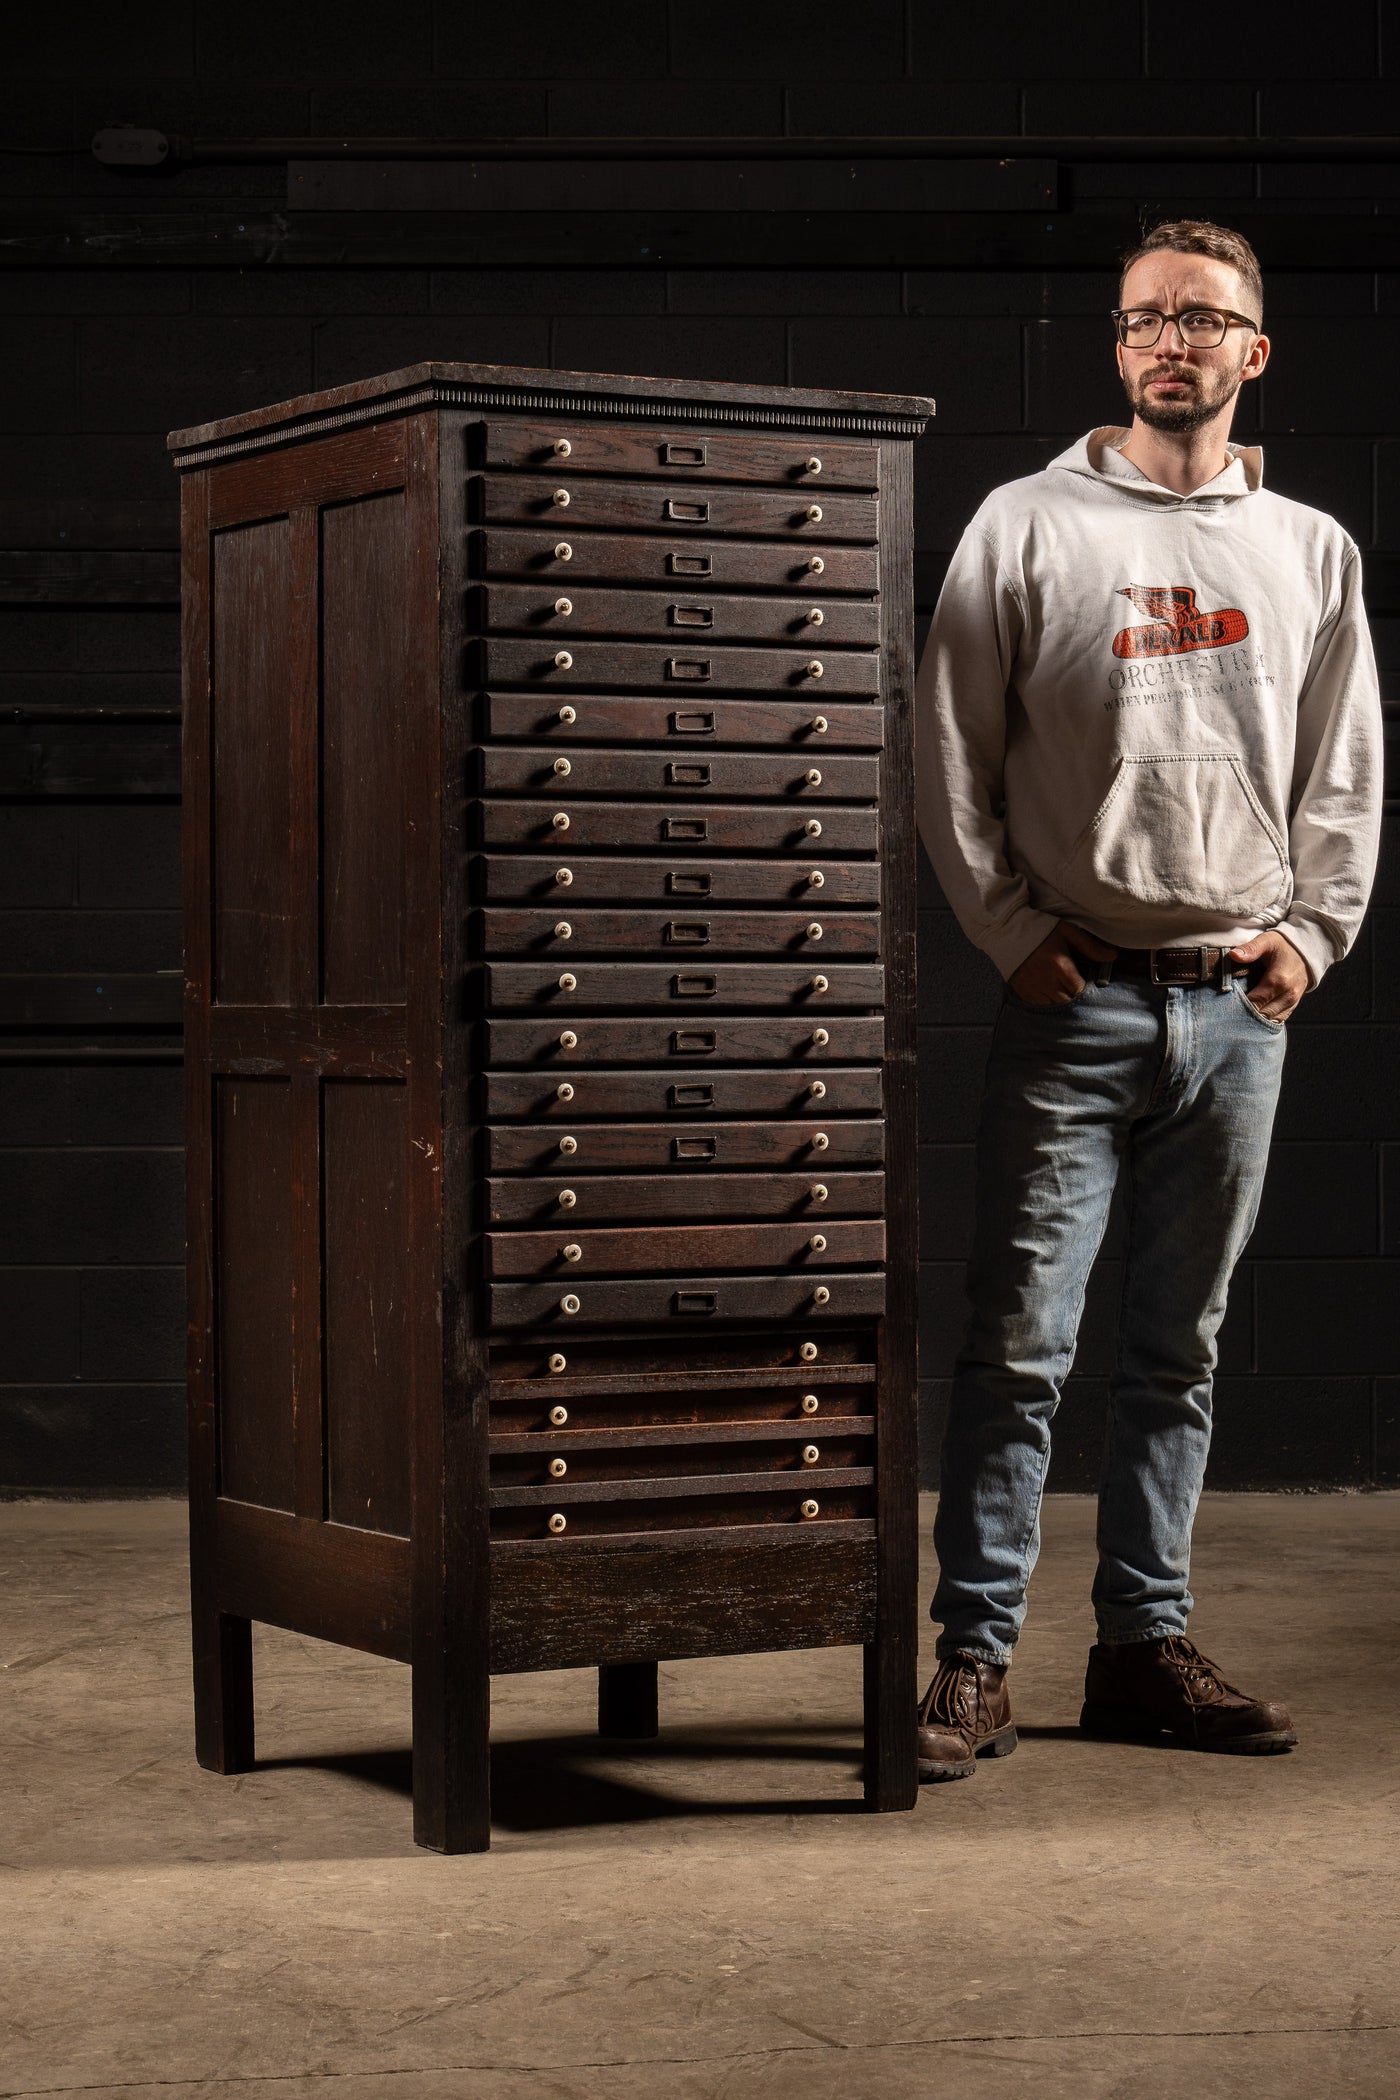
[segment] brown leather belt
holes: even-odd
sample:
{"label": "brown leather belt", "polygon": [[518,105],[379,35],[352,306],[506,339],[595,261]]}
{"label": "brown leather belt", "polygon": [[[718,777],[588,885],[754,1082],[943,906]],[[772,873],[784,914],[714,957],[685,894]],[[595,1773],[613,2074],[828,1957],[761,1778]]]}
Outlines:
{"label": "brown leather belt", "polygon": [[1158,985],[1172,986],[1213,985],[1221,988],[1228,977],[1248,975],[1248,967],[1231,961],[1229,950],[1216,947],[1168,947],[1149,949],[1120,947],[1112,964],[1102,964],[1102,983],[1116,976],[1142,978]]}

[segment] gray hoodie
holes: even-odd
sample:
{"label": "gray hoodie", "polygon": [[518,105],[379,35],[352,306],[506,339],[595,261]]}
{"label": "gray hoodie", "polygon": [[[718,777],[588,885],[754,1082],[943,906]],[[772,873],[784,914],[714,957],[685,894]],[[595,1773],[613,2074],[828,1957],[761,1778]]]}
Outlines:
{"label": "gray hoodie", "polygon": [[1037,474],[994,490],[971,521],[951,562],[915,687],[918,826],[963,931],[1009,976],[1063,917],[1120,946],[1235,945],[1277,926],[1303,955],[1313,984],[1356,938],[1375,868],[1381,800],[1381,722],[1375,666],[1362,606],[1358,549],[1330,516],[1263,490],[1260,451],[1231,446],[1229,466],[1184,498],[1146,478],[1120,453],[1126,430],[1096,429]]}

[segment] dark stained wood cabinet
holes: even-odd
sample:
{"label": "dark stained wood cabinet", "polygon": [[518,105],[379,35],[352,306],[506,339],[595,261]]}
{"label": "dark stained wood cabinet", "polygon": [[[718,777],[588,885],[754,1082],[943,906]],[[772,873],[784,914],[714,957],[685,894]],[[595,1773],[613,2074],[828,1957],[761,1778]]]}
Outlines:
{"label": "dark stained wood cabinet", "polygon": [[262,1620],[412,1664],[416,1836],[454,1852],[488,1843],[489,1673],[597,1665],[605,1732],[655,1733],[657,1659],[847,1643],[866,1651],[866,1798],[880,1810],[914,1804],[916,1262],[910,448],[932,405],[917,399],[427,364],[172,435],[183,499],[192,1578],[198,1757],[216,1771],[244,1770],[254,1756],[250,1622]]}

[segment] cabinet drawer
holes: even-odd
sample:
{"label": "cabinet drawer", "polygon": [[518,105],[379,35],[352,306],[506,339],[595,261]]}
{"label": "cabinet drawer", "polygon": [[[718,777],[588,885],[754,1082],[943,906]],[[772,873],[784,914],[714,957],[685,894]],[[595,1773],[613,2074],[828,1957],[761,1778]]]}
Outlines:
{"label": "cabinet drawer", "polygon": [[651,1476],[673,1480],[720,1474],[780,1474],[807,1482],[832,1484],[832,1473],[873,1464],[873,1421],[824,1422],[820,1437],[800,1417],[796,1421],[684,1425],[628,1430],[567,1427],[540,1433],[501,1433],[490,1436],[491,1487],[578,1485]]}
{"label": "cabinet drawer", "polygon": [[623,475],[634,474],[682,481],[711,480],[770,484],[814,490],[831,485],[871,491],[877,487],[877,451],[873,442],[780,435],[740,435],[580,424],[561,418],[546,421],[490,421],[483,425],[480,440],[480,461],[490,468]]}
{"label": "cabinet drawer", "polygon": [[[558,1498],[546,1498],[538,1508],[493,1508],[490,1518],[492,1545],[539,1543],[539,1551],[569,1555],[573,1541],[615,1539],[620,1545],[655,1538],[659,1544],[688,1541],[701,1531],[728,1530],[747,1540],[755,1527],[792,1526],[816,1541],[874,1541],[874,1487],[827,1487],[819,1496],[805,1492],[798,1482],[777,1488],[763,1480],[751,1493],[730,1481],[710,1497],[698,1494],[698,1483],[676,1499],[591,1498],[561,1507]],[[853,1642],[871,1637],[856,1620],[842,1636]],[[772,1625],[766,1610],[762,1622],[766,1632]],[[843,1575],[843,1595],[849,1587],[849,1575]],[[873,1629],[873,1604],[866,1625]],[[810,1623],[804,1611],[804,1635]]]}
{"label": "cabinet drawer", "polygon": [[843,1113],[878,1113],[881,1106],[882,1067],[826,1067],[819,1073],[776,1066],[749,1070],[729,1068],[705,1074],[681,1075],[671,1071],[573,1070],[566,1076],[528,1072],[489,1072],[484,1075],[487,1118],[514,1116],[558,1120],[601,1115],[705,1117],[749,1114],[822,1116]]}
{"label": "cabinet drawer", "polygon": [[667,1018],[587,1019],[563,1028],[547,1021],[490,1019],[484,1023],[487,1065],[523,1064],[563,1072],[579,1063],[646,1064],[667,1060],[683,1069],[761,1060],[801,1060],[804,1065],[822,1068],[830,1061],[883,1059],[885,1026],[880,1016],[832,1015],[816,1028],[799,1017],[715,1017],[702,1027],[676,1026]]}
{"label": "cabinet drawer", "polygon": [[836,494],[813,490],[767,491],[718,486],[684,489],[658,481],[622,481],[573,476],[488,474],[472,477],[470,499],[475,518],[482,523],[520,524],[550,522],[559,536],[572,535],[593,526],[664,533],[670,541],[688,531],[706,535],[784,536],[794,540],[832,540],[874,545],[878,535],[878,500],[874,495]]}
{"label": "cabinet drawer", "polygon": [[883,1262],[885,1247],[883,1220],[822,1219],[818,1224],[803,1222],[707,1225],[674,1224],[628,1229],[562,1226],[551,1231],[494,1232],[486,1234],[486,1270],[491,1277],[548,1277],[569,1288],[577,1279],[622,1275],[768,1268],[807,1273]]}
{"label": "cabinet drawer", "polygon": [[881,1271],[844,1272],[831,1270],[820,1275],[674,1276],[608,1281],[581,1280],[577,1292],[555,1282],[499,1282],[489,1285],[491,1322],[497,1328],[544,1327],[568,1332],[585,1326],[651,1322],[672,1326],[705,1324],[717,1320],[801,1320],[819,1327],[825,1322],[880,1315],[884,1308],[885,1277]]}
{"label": "cabinet drawer", "polygon": [[650,536],[585,532],[571,536],[566,512],[555,530],[496,528],[474,531],[469,551],[475,575],[540,578],[563,590],[579,582],[650,583],[692,589],[697,583],[727,590],[738,586],[826,595],[839,592],[870,593],[878,589],[878,548],[839,546],[803,538],[799,548],[787,541],[708,540],[679,534]]}
{"label": "cabinet drawer", "polygon": [[478,633],[527,633],[571,649],[573,636],[659,637],[689,651],[699,642],[750,639],[801,647],[811,655],[842,645],[876,646],[879,638],[879,607],[870,600],[836,600],[819,603],[810,598],[739,597],[571,587],[494,585],[477,589],[472,596],[471,623]]}
{"label": "cabinet drawer", "polygon": [[816,915],[817,907],[805,903],[788,911],[768,913],[729,908],[700,917],[696,909],[657,914],[641,907],[610,910],[559,906],[548,910],[502,907],[476,913],[479,952],[489,955],[544,955],[564,958],[630,952],[740,954],[771,956],[875,956],[880,950],[879,914],[846,910]]}
{"label": "cabinet drawer", "polygon": [[754,904],[803,906],[816,912],[851,906],[878,904],[880,872],[878,862],[808,860],[801,864],[756,860],[714,860],[701,865],[619,856],[561,855],[547,857],[493,855],[475,863],[478,892],[491,901],[534,901],[562,907],[616,900],[659,903],[677,909]]}
{"label": "cabinet drawer", "polygon": [[878,840],[877,815],[873,809],[811,808],[812,790],[805,789],[798,808],[694,804],[665,810],[634,803],[576,801],[570,809],[560,808],[560,801],[482,801],[473,812],[477,843],[490,846],[551,845],[556,848],[645,847],[667,851],[730,849],[811,855],[819,838],[821,854],[875,853]]}
{"label": "cabinet drawer", "polygon": [[832,1166],[884,1162],[884,1125],[879,1119],[832,1118],[822,1124],[796,1120],[713,1123],[684,1131],[669,1123],[578,1123],[567,1128],[533,1125],[499,1125],[486,1131],[487,1167],[491,1173],[602,1173],[621,1166],[664,1171],[680,1202],[686,1199],[679,1185],[687,1172],[712,1167],[779,1167],[806,1170],[812,1184],[818,1184]]}
{"label": "cabinet drawer", "polygon": [[703,756],[682,756],[662,750],[581,748],[564,755],[537,748],[488,746],[479,751],[482,787],[487,794],[513,790],[537,795],[545,788],[562,799],[591,794],[629,794],[692,799],[698,790],[711,795],[791,799],[806,804],[833,800],[874,801],[878,795],[879,761],[874,757],[821,753],[821,763],[803,763],[809,754],[709,751]]}
{"label": "cabinet drawer", "polygon": [[490,737],[548,738],[551,744],[582,742],[667,743],[687,750],[715,744],[748,744],[793,747],[817,759],[824,748],[881,749],[884,741],[884,709],[868,700],[855,703],[796,701],[779,698],[717,699],[679,705],[672,699],[639,697],[613,698],[580,693],[575,700],[557,704],[553,697],[496,693],[483,696],[484,728]]}
{"label": "cabinet drawer", "polygon": [[674,641],[653,643],[494,638],[477,642],[482,683],[544,687],[564,698],[574,688],[635,688],[688,693],[698,688],[804,696],[816,701],[831,693],[878,695],[880,688],[880,660],[876,650],[832,650],[713,646],[677,635]]}
{"label": "cabinet drawer", "polygon": [[814,972],[810,964],[717,962],[706,967],[679,970],[670,964],[583,962],[561,970],[554,964],[496,962],[485,964],[489,1007],[548,1006],[562,1015],[590,1008],[661,1006],[702,1010],[708,1004],[766,1008],[799,1007],[813,1015],[846,1005],[863,1008],[883,1006],[884,978],[881,965],[829,964]]}
{"label": "cabinet drawer", "polygon": [[[827,1432],[828,1424],[839,1434],[867,1433],[874,1425],[874,1369],[816,1361],[796,1369],[755,1368],[737,1376],[733,1370],[662,1371],[639,1376],[554,1374],[493,1380],[490,1390],[490,1424],[493,1448],[516,1436],[529,1436],[533,1444],[549,1436],[614,1429],[648,1432],[662,1440],[771,1435],[776,1424],[793,1436]],[[543,1361],[583,1362],[600,1346],[586,1341],[569,1341],[566,1354],[553,1343],[512,1345]],[[713,1355],[729,1336],[686,1335],[685,1355]],[[660,1336],[648,1344],[650,1357],[666,1346]],[[819,1360],[830,1348],[825,1334],[818,1348]]]}
{"label": "cabinet drawer", "polygon": [[[885,1186],[882,1172],[832,1171],[824,1166],[806,1173],[766,1173],[686,1174],[682,1192],[687,1217],[726,1219],[789,1217],[814,1225],[828,1213],[844,1217],[877,1216],[884,1210]],[[491,1177],[486,1184],[488,1222],[542,1226],[576,1221],[597,1224],[673,1216],[678,1196],[671,1178],[646,1175],[571,1175],[556,1151],[559,1168],[549,1179]]]}

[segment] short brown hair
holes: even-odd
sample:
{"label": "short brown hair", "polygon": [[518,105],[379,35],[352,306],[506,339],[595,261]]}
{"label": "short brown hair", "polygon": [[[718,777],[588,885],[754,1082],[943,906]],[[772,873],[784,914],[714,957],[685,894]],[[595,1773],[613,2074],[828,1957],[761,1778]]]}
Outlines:
{"label": "short brown hair", "polygon": [[1186,254],[1202,254],[1227,264],[1237,272],[1253,309],[1252,318],[1262,323],[1263,311],[1262,273],[1257,255],[1246,238],[1233,230],[1205,220],[1184,219],[1158,224],[1123,261],[1120,273],[1120,289],[1129,270],[1143,257],[1162,250]]}

